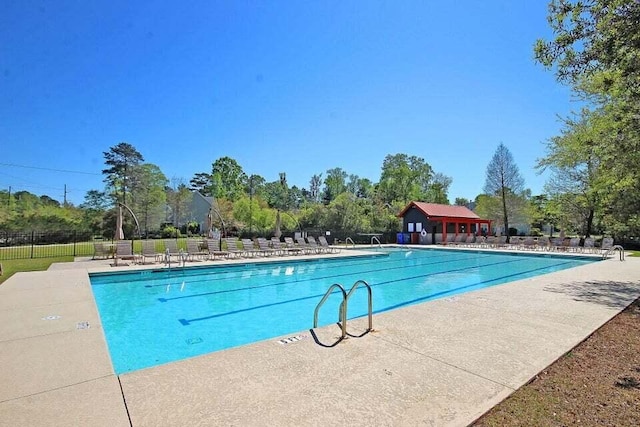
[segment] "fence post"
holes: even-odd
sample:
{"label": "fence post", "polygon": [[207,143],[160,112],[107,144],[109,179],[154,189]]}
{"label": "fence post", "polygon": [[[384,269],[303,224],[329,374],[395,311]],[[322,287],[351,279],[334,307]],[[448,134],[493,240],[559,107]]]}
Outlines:
{"label": "fence post", "polygon": [[34,232],[32,229],[31,238],[31,259],[35,258],[34,257]]}
{"label": "fence post", "polygon": [[73,255],[75,258],[76,254],[76,246],[77,236],[77,232],[78,231],[74,230],[73,245]]}

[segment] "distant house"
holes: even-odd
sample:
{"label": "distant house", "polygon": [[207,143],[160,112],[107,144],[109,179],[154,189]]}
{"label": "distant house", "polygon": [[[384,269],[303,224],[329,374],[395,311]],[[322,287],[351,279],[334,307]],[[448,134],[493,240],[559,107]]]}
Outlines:
{"label": "distant house", "polygon": [[491,220],[481,218],[467,207],[411,201],[398,215],[403,221],[402,233],[410,235],[410,243],[432,244],[453,241],[457,235],[483,234],[491,230]]}
{"label": "distant house", "polygon": [[209,224],[208,221],[208,217],[211,211],[212,207],[215,209],[215,201],[213,197],[207,196],[203,196],[199,191],[194,191],[189,209],[191,220],[199,223],[201,233],[207,233]]}

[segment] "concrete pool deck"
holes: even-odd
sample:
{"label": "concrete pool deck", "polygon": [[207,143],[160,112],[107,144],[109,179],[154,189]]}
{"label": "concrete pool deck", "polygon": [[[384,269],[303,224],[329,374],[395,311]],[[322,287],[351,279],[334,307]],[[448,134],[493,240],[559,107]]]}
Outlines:
{"label": "concrete pool deck", "polygon": [[108,261],[90,261],[51,265],[50,271],[14,274],[0,288],[0,425],[56,426],[81,425],[101,426],[296,425],[467,425],[564,354],[640,296],[640,258],[629,258],[621,263],[617,258],[374,315],[374,332],[358,337],[364,331],[366,318],[348,321],[349,338],[332,347],[340,333],[337,325],[317,329],[314,336],[307,330],[292,334],[301,338],[285,345],[274,339],[117,376],[113,370],[90,285],[88,272],[137,269],[141,266],[111,268]]}

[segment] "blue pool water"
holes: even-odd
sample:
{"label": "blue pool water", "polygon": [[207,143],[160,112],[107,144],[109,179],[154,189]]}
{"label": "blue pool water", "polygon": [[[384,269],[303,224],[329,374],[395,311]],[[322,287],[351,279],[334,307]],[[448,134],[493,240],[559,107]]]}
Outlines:
{"label": "blue pool water", "polygon": [[[195,268],[92,274],[90,278],[115,371],[119,374],[275,337],[307,330],[313,326],[313,314],[316,306],[330,285],[341,282],[348,290],[358,279],[366,280],[372,286],[374,314],[380,312],[503,283],[578,266],[595,260],[586,258],[422,249],[415,250],[385,249],[366,257],[301,261],[290,260],[278,262]],[[367,315],[367,290],[361,286],[349,301],[348,318]],[[321,309],[319,325],[335,324],[341,296],[335,292]]]}

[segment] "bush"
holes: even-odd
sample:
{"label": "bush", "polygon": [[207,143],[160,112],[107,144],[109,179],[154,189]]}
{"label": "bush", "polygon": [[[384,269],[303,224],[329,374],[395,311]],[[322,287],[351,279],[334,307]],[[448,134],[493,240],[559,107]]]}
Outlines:
{"label": "bush", "polygon": [[181,237],[181,232],[176,227],[170,226],[166,226],[162,229],[161,233],[163,238],[176,238]]}
{"label": "bush", "polygon": [[531,228],[530,232],[530,236],[537,237],[543,236],[539,228]]}
{"label": "bush", "polygon": [[509,226],[508,235],[511,236],[517,236],[518,234],[518,230],[516,228],[510,227]]}

